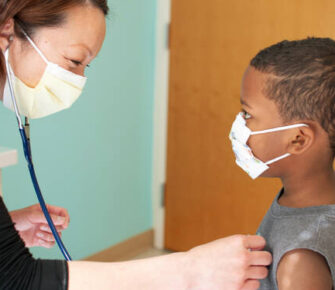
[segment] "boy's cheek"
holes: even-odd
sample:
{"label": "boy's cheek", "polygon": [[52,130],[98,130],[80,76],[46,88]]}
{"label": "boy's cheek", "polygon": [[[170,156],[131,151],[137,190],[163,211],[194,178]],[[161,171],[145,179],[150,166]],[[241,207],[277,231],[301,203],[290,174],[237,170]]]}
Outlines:
{"label": "boy's cheek", "polygon": [[251,149],[255,157],[259,159],[264,162],[268,161],[266,159],[265,161],[266,156],[265,156],[268,150],[265,148],[267,147],[266,140],[264,140],[263,136],[259,135],[260,136],[250,136],[248,140],[247,144]]}
{"label": "boy's cheek", "polygon": [[264,162],[266,162],[280,156],[280,155],[285,154],[283,147],[280,140],[274,136],[268,135],[253,135],[255,136],[250,136],[250,137],[247,143],[249,147],[250,147],[255,157]]}

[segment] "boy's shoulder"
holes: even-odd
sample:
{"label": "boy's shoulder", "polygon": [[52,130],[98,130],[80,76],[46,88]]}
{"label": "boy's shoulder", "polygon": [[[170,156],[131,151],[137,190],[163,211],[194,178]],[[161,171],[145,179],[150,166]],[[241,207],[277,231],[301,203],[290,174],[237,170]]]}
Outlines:
{"label": "boy's shoulder", "polygon": [[278,288],[282,290],[291,289],[299,290],[314,289],[332,289],[333,284],[331,271],[327,261],[321,254],[307,249],[296,249],[285,254],[282,258],[279,264],[276,275]]}
{"label": "boy's shoulder", "polygon": [[[276,285],[277,278],[276,275],[278,267],[286,256],[288,257],[286,264],[291,267],[291,261],[298,257],[302,261],[308,262],[312,259],[316,259],[320,258],[327,261],[327,264],[332,270],[335,266],[335,244],[333,241],[335,234],[335,205],[322,206],[305,208],[292,208],[280,206],[278,202],[278,194],[265,216],[258,230],[258,234],[262,235],[266,239],[267,243],[266,249],[272,253],[273,257],[273,263],[270,268],[269,277],[262,282],[262,285],[270,285],[269,288],[260,288],[263,289],[272,289],[273,285]],[[319,256],[305,254],[307,253],[293,252],[301,249],[318,253]],[[315,261],[316,266],[319,261]],[[335,279],[335,272],[333,276]],[[288,254],[294,253],[294,255]]]}

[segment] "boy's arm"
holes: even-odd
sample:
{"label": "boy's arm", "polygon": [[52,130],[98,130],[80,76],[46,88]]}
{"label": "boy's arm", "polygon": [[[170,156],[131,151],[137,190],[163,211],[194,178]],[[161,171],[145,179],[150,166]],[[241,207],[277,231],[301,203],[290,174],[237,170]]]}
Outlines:
{"label": "boy's arm", "polygon": [[332,290],[332,276],[325,258],[319,254],[313,251],[305,249],[298,249],[289,252],[283,256],[279,264],[277,272],[277,282],[279,290]]}

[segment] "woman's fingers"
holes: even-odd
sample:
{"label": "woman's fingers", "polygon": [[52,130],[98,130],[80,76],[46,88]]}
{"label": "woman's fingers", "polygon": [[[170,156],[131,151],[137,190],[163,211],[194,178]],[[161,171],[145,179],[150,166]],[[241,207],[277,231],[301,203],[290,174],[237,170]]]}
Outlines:
{"label": "woman's fingers", "polygon": [[53,235],[52,234],[40,231],[36,233],[36,235],[38,238],[48,242],[52,242],[56,240],[55,239]]}
{"label": "woman's fingers", "polygon": [[61,207],[50,205],[48,203],[47,208],[51,216],[54,216],[54,217],[52,217],[53,221],[56,216],[56,218],[54,222],[56,224],[61,225],[64,227],[62,228],[67,228],[69,224],[70,220],[69,214],[67,210],[67,209]]}
{"label": "woman's fingers", "polygon": [[38,245],[45,248],[52,248],[55,244],[55,242],[48,242],[40,239],[39,241],[38,239]]}
{"label": "woman's fingers", "polygon": [[246,235],[245,238],[244,242],[245,248],[253,250],[261,250],[265,247],[266,243],[265,239],[261,236],[255,235]]}
{"label": "woman's fingers", "polygon": [[247,280],[244,285],[241,289],[242,290],[255,290],[259,289],[260,285],[260,282],[257,280]]}
{"label": "woman's fingers", "polygon": [[247,271],[247,275],[248,279],[263,279],[267,277],[268,273],[268,269],[266,267],[258,266],[251,266]]}
{"label": "woman's fingers", "polygon": [[272,262],[272,257],[270,253],[265,251],[250,251],[250,264],[254,266],[266,266],[271,264]]}
{"label": "woman's fingers", "polygon": [[[47,225],[41,225],[40,228],[40,230],[48,233],[52,233],[52,232],[49,226]],[[55,226],[55,227],[58,233],[59,232],[60,232],[64,230],[65,229],[61,226]]]}
{"label": "woman's fingers", "polygon": [[[58,206],[47,205],[47,209],[55,225],[61,225],[64,229],[68,227],[70,219],[68,212],[65,208],[57,207]],[[47,222],[41,208],[39,204],[36,204],[36,205],[29,207],[30,211],[29,213],[29,217],[30,221],[36,224],[37,223],[42,223],[47,224]]]}
{"label": "woman's fingers", "polygon": [[[37,245],[39,245],[46,248],[50,248],[54,246],[55,244],[55,239],[53,235],[53,234],[43,231],[39,231],[35,233],[37,234],[36,235]],[[58,232],[59,236],[61,236],[61,232]]]}

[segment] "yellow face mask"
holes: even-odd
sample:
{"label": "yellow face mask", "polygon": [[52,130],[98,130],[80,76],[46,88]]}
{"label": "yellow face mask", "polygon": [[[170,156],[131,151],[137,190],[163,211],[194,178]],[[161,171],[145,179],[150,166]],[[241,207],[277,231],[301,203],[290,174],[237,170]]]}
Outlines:
{"label": "yellow face mask", "polygon": [[44,55],[26,33],[25,35],[30,43],[39,54],[44,61],[46,62],[47,66],[42,77],[36,87],[32,88],[23,83],[20,79],[15,76],[13,71],[10,66],[8,56],[9,52],[8,49],[5,53],[6,64],[10,77],[7,81],[5,86],[3,102],[4,106],[14,111],[14,107],[11,96],[8,82],[11,82],[14,91],[15,97],[19,111],[19,113],[31,119],[42,118],[68,108],[77,100],[81,93],[88,78],[73,73],[60,67],[59,65],[49,62]]}

